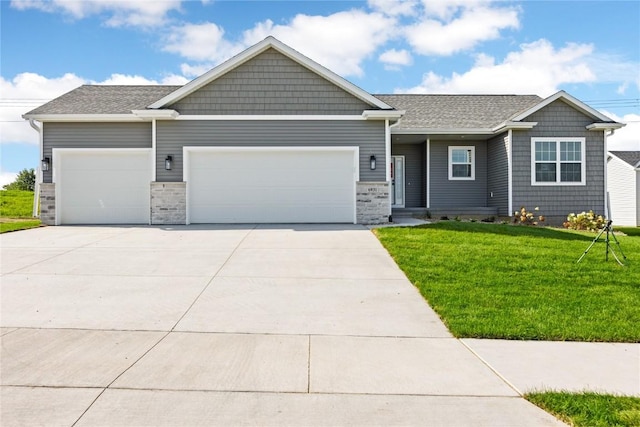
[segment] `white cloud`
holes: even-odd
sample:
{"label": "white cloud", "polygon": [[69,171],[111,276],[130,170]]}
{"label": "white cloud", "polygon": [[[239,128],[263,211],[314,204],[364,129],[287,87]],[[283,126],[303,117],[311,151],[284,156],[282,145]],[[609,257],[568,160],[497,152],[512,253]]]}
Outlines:
{"label": "white cloud", "polygon": [[532,43],[522,44],[519,51],[510,52],[502,62],[496,63],[495,58],[482,54],[477,56],[474,67],[461,74],[453,72],[449,77],[438,75],[433,72],[426,73],[421,84],[413,88],[397,91],[408,93],[463,93],[476,94],[483,93],[506,94],[536,94],[544,97],[555,93],[561,85],[569,83],[592,83],[598,78],[590,68],[588,60],[593,50],[593,45],[569,43],[558,50],[548,40],[542,39]]}
{"label": "white cloud", "polygon": [[92,15],[105,15],[104,24],[111,27],[129,26],[154,27],[166,23],[167,15],[171,10],[180,10],[181,0],[11,0],[11,6],[19,10],[34,9],[50,13],[60,13],[70,16],[75,19],[82,19]]}
{"label": "white cloud", "polygon": [[368,0],[367,3],[371,9],[382,13],[389,16],[411,16],[416,14],[416,8],[417,2],[413,0]]}
{"label": "white cloud", "polygon": [[314,16],[298,14],[288,24],[275,24],[270,20],[257,23],[254,27],[245,31],[240,39],[233,41],[225,37],[225,30],[214,23],[189,24],[173,27],[170,34],[166,37],[163,50],[176,53],[188,59],[201,62],[197,64],[182,64],[181,69],[185,75],[196,76],[271,35],[338,74],[359,76],[363,74],[361,63],[389,39],[394,27],[395,20],[380,13],[369,13],[355,9],[324,16]]}
{"label": "white cloud", "polygon": [[395,20],[379,13],[369,13],[355,9],[336,13],[326,16],[296,15],[287,25],[275,25],[272,21],[268,20],[258,24],[253,28],[245,32],[243,41],[245,46],[251,45],[271,35],[322,65],[343,76],[363,76],[361,64],[365,59],[374,54],[379,47],[388,41],[393,31]]}
{"label": "white cloud", "polygon": [[631,113],[620,116],[605,110],[601,110],[602,113],[616,121],[627,124],[624,128],[619,129],[615,131],[614,135],[607,139],[608,150],[613,151],[640,151],[640,114]]}
{"label": "white cloud", "polygon": [[187,59],[199,61],[206,61],[215,63],[219,63],[240,52],[245,46],[239,43],[232,43],[224,38],[224,29],[212,22],[208,22],[200,24],[188,24],[172,27],[169,34],[166,36],[163,49],[168,52],[176,53]]}
{"label": "white cloud", "polygon": [[4,187],[3,186],[11,183],[14,182],[18,174],[14,172],[10,172],[0,171],[0,188]]}
{"label": "white cloud", "polygon": [[49,78],[33,73],[27,73],[17,74],[13,79],[7,80],[0,76],[0,122],[0,144],[7,143],[17,143],[38,144],[37,134],[22,117],[23,114],[83,84],[124,85],[150,85],[163,84],[180,85],[189,81],[182,76],[174,75],[167,76],[160,82],[136,75],[132,76],[120,74],[114,74],[105,80],[100,82],[88,80],[73,74],[69,73],[57,78]]}
{"label": "white cloud", "polygon": [[382,62],[386,64],[391,67],[404,66],[412,65],[413,61],[411,54],[406,50],[402,49],[402,50],[391,49],[384,52],[380,55],[378,59]]}
{"label": "white cloud", "polygon": [[452,1],[444,2],[438,2],[424,1],[424,15],[421,21],[415,24],[407,26],[404,31],[407,40],[416,52],[425,55],[450,55],[462,51],[471,49],[481,42],[499,38],[501,30],[519,28],[518,10],[513,7],[493,7],[485,2]]}

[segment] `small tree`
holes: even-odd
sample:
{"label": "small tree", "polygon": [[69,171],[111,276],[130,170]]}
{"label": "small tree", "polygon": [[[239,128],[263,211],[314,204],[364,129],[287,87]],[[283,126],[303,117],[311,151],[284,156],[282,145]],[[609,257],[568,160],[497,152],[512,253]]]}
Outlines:
{"label": "small tree", "polygon": [[2,187],[6,190],[13,190],[34,191],[35,185],[35,172],[33,168],[29,169],[24,169],[19,172],[14,182],[5,185]]}

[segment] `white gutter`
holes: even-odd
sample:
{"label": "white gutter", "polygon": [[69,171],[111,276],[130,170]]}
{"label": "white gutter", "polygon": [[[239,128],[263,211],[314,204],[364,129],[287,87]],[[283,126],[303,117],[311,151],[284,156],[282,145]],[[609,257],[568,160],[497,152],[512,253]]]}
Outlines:
{"label": "white gutter", "polygon": [[41,169],[41,160],[44,156],[43,155],[43,136],[42,127],[37,125],[34,119],[29,119],[29,123],[32,128],[38,132],[39,139],[40,157],[38,160],[38,165],[36,169],[36,179],[34,185],[34,195],[32,211],[32,217],[38,217],[38,205],[40,193],[40,184],[43,180],[43,175]]}

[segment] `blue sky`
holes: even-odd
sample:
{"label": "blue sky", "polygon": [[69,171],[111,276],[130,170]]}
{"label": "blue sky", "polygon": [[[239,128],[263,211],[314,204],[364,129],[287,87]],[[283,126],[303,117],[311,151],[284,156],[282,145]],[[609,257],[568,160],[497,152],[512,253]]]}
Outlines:
{"label": "blue sky", "polygon": [[609,149],[640,149],[640,1],[532,1],[518,2],[473,0],[405,1],[384,0],[352,1],[220,1],[96,0],[92,1],[42,0],[1,1],[0,144],[0,185],[11,181],[17,170],[38,165],[37,134],[19,117],[25,112],[82,84],[181,84],[192,79],[270,34],[372,93],[508,93],[548,95],[563,89],[613,118],[629,124],[610,139]]}

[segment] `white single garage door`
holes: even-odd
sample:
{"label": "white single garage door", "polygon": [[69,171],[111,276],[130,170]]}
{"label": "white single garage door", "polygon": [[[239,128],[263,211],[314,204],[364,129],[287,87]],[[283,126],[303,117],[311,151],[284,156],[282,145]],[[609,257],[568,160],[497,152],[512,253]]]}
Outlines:
{"label": "white single garage door", "polygon": [[358,147],[320,148],[305,147],[239,148],[195,148],[185,147],[185,179],[187,183],[188,217],[190,223],[355,223],[355,185],[358,174]]}
{"label": "white single garage door", "polygon": [[56,184],[56,201],[58,224],[149,224],[150,213],[151,149],[90,149],[84,150],[58,149],[53,152],[54,162],[54,180]]}

